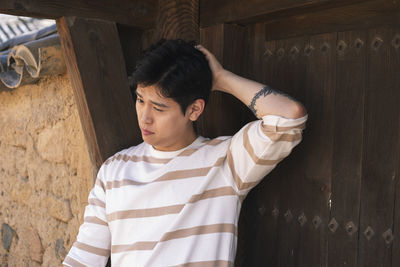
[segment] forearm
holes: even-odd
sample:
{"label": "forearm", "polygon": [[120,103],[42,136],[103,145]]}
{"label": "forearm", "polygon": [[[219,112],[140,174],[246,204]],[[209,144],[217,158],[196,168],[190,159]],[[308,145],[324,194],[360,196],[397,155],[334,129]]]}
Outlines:
{"label": "forearm", "polygon": [[303,105],[293,98],[279,90],[273,89],[263,84],[239,76],[231,72],[222,69],[216,78],[216,83],[213,89],[228,93],[234,96],[243,102],[247,106],[249,107],[256,117],[260,118],[266,115],[276,115],[288,118],[297,118],[307,115],[306,111]]}
{"label": "forearm", "polygon": [[305,116],[307,113],[303,105],[293,98],[282,92],[262,84],[239,76],[224,69],[212,53],[200,45],[196,47],[204,53],[209,63],[213,76],[213,90],[223,91],[236,97],[252,110],[256,117],[261,118],[267,115],[276,115],[288,118],[299,118]]}

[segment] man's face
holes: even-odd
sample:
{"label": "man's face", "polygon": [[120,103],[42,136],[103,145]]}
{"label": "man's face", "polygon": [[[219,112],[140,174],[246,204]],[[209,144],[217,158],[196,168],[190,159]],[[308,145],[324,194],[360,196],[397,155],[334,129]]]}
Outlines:
{"label": "man's face", "polygon": [[172,151],[181,149],[191,143],[195,137],[192,122],[187,111],[184,116],[178,103],[171,98],[163,97],[160,93],[158,87],[154,85],[145,87],[138,85],[136,92],[137,96],[136,106],[136,110],[143,140],[154,147],[155,149],[163,151]]}

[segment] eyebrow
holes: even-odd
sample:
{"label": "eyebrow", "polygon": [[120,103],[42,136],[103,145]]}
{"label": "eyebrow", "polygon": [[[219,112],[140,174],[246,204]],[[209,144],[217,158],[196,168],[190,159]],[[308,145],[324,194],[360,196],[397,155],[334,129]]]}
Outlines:
{"label": "eyebrow", "polygon": [[[170,107],[165,104],[161,103],[160,103],[153,101],[150,100],[151,103],[157,106],[165,108],[166,108]],[[137,96],[141,97],[142,98],[144,97],[138,93],[137,90],[135,92]]]}

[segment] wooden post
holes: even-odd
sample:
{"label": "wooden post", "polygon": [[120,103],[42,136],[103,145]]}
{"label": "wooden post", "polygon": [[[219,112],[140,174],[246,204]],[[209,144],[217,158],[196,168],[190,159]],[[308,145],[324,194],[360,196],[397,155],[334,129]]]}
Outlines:
{"label": "wooden post", "polygon": [[57,20],[57,25],[68,71],[74,92],[82,125],[89,149],[91,159],[99,169],[104,160],[121,149],[140,142],[140,134],[138,130],[133,101],[129,89],[127,76],[117,29],[115,23],[82,18],[63,17]]}
{"label": "wooden post", "polygon": [[115,1],[103,0],[90,1],[82,0],[74,0],[70,1],[60,0],[45,1],[41,0],[0,0],[0,13],[22,16],[37,17],[52,19],[57,19],[63,16],[68,17],[82,17],[96,19],[101,19],[135,27],[144,28],[150,28],[154,25],[156,14],[157,0],[113,0]]}

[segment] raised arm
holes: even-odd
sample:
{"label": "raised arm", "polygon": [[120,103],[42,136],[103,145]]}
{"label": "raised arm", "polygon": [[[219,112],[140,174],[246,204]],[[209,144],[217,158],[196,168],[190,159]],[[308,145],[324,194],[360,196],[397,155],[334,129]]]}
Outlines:
{"label": "raised arm", "polygon": [[294,119],[302,117],[307,114],[306,110],[302,104],[293,98],[283,92],[260,83],[239,76],[229,71],[225,70],[215,57],[215,56],[202,46],[198,44],[197,48],[205,54],[209,62],[213,75],[213,86],[212,90],[216,90],[228,93],[234,96],[243,102],[254,113],[257,118],[261,118],[267,115],[276,115],[290,119]]}

